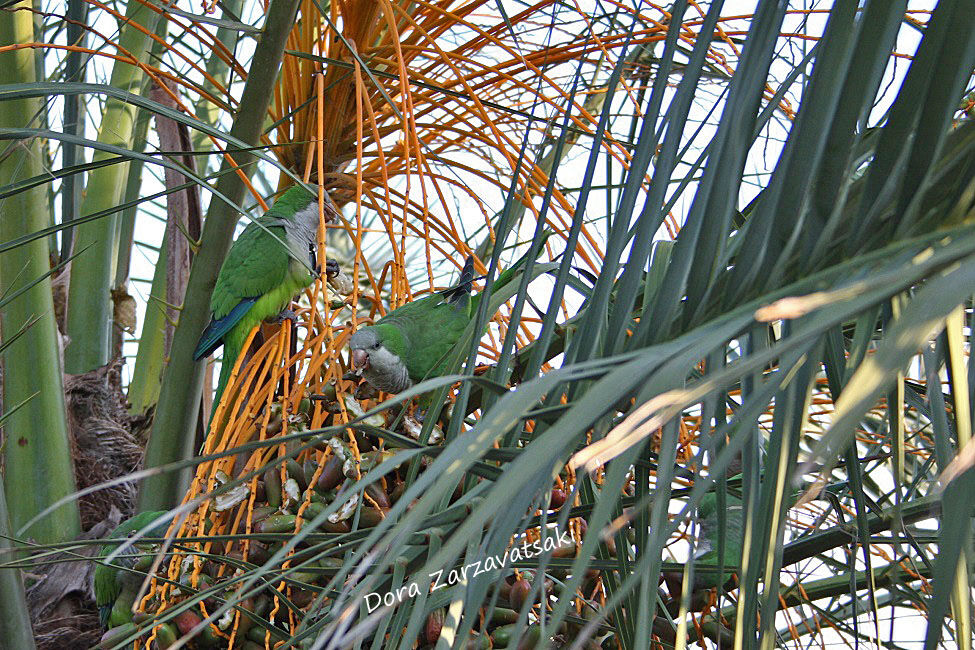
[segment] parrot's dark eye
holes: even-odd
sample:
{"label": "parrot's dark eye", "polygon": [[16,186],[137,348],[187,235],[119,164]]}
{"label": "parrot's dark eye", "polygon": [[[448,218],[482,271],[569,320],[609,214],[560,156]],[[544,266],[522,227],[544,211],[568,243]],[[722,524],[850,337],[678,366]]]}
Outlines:
{"label": "parrot's dark eye", "polygon": [[311,267],[317,275],[320,271],[317,260],[317,244],[315,243],[309,242],[308,248]]}

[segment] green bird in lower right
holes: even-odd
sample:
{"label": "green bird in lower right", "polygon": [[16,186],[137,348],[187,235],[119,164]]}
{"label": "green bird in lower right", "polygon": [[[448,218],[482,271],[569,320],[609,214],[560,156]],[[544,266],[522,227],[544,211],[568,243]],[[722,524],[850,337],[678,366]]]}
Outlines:
{"label": "green bird in lower right", "polygon": [[[99,563],[94,570],[93,587],[100,620],[103,628],[107,629],[122,625],[132,620],[132,607],[144,578],[143,574],[138,573],[138,567],[147,560],[152,561],[150,545],[137,543],[131,548],[115,557],[111,563],[107,563],[103,560],[116,548],[135,533],[142,530],[167,513],[163,511],[151,511],[137,514],[120,524],[105,540],[113,542],[102,545],[98,557]],[[166,534],[170,521],[168,517],[162,522],[144,533],[144,537],[161,538]]]}
{"label": "green bird in lower right", "polygon": [[[395,393],[402,392],[417,382],[445,374],[449,354],[477,313],[482,293],[471,296],[472,285],[474,278],[474,259],[467,256],[459,280],[453,287],[410,302],[392,311],[372,325],[358,328],[349,339],[352,364],[373,387],[386,392]],[[509,283],[525,265],[528,258],[528,253],[498,276],[492,287],[493,294]],[[549,236],[545,233],[542,243]]]}

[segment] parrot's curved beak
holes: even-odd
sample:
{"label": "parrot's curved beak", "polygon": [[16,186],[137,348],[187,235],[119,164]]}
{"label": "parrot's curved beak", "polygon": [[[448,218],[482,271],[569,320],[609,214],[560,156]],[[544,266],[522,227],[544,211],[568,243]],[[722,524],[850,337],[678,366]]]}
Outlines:
{"label": "parrot's curved beak", "polygon": [[326,199],[324,203],[324,207],[323,214],[324,212],[325,223],[331,223],[335,224],[340,222],[340,214],[338,210],[326,193]]}
{"label": "parrot's curved beak", "polygon": [[365,369],[368,365],[369,360],[368,355],[364,349],[356,349],[352,351],[352,364],[354,369]]}

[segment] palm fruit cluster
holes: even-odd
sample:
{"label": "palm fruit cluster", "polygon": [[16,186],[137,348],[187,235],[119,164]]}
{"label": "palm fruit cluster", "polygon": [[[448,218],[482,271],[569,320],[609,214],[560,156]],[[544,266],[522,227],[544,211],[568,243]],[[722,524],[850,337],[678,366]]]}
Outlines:
{"label": "palm fruit cluster", "polygon": [[[265,419],[262,411],[254,420],[264,431],[262,439],[292,435],[260,460],[270,468],[256,474],[252,469],[258,462],[242,451],[230,463],[198,472],[197,479],[210,473],[209,492],[215,495],[190,514],[176,535],[178,544],[162,565],[164,576],[155,577],[135,619],[122,630],[111,630],[110,639],[139,636],[148,647],[164,648],[185,635],[195,633],[188,646],[202,648],[262,648],[288,636],[289,621],[309,607],[343,560],[323,553],[323,541],[350,532],[353,518],[358,530],[376,525],[402,493],[403,483],[396,477],[368,486],[363,493],[349,493],[343,489],[393,453],[377,448],[360,451],[354,437],[350,442],[341,436],[307,436],[313,403],[304,398],[296,414],[284,415],[280,404],[272,404]],[[343,500],[336,512],[315,525],[313,539],[298,545],[266,576],[265,587],[243,597],[236,591],[243,578],[260,569],[300,529],[308,533],[310,522],[337,499]],[[362,413],[359,404],[349,395],[340,406],[334,392],[318,397],[324,409],[324,427],[331,423],[331,416],[344,408]],[[234,604],[207,626],[200,623],[227,603]],[[328,607],[328,599],[321,597],[314,607]],[[213,540],[219,534],[233,539]],[[144,572],[149,565],[137,567]]]}
{"label": "palm fruit cluster", "polygon": [[[183,525],[169,532],[175,538],[134,618],[108,632],[101,648],[124,647],[166,648],[184,637],[189,648],[273,648],[276,643],[290,638],[301,622],[311,623],[327,611],[332,602],[325,587],[341,568],[353,531],[371,528],[383,520],[405,491],[408,462],[357,493],[347,489],[366,472],[395,455],[359,429],[347,435],[317,433],[322,427],[361,415],[369,397],[339,396],[326,389],[325,394],[301,401],[297,414],[286,415],[278,403],[257,414],[257,423],[267,422],[261,440],[282,440],[280,444],[241,452],[219,468],[210,468],[207,490],[198,490],[200,505],[190,512]],[[586,531],[583,517],[570,520],[573,544],[556,548],[544,577],[534,570],[505,567],[490,591],[468,648],[525,648],[557,646],[572,640],[602,602],[601,576],[598,570],[587,570],[581,596],[575,593],[576,613],[558,628],[542,625],[538,594],[532,592],[541,577],[546,598],[559,594],[577,550],[575,541]],[[445,612],[436,608],[427,615],[417,647],[432,647],[439,638]],[[565,504],[566,483],[553,488],[548,508],[555,512]],[[155,555],[147,551],[136,568],[139,584]],[[376,415],[371,423],[375,426],[392,425],[393,416]],[[289,549],[285,548],[299,530],[306,537]],[[400,432],[408,435],[417,423],[405,425],[400,417]],[[518,623],[519,611],[527,602],[529,610],[525,621]],[[298,642],[298,647],[311,647],[313,635]],[[320,517],[328,506],[336,506],[330,516]],[[599,635],[585,647],[599,648]],[[324,423],[312,432],[310,421]],[[261,449],[270,451],[255,459]]]}
{"label": "palm fruit cluster", "polygon": [[[354,491],[349,488],[366,473],[396,455],[367,432],[369,427],[396,427],[399,434],[416,436],[420,425],[403,414],[382,413],[360,420],[366,427],[340,430],[341,424],[362,415],[375,402],[369,393],[340,395],[326,387],[322,394],[300,400],[296,413],[289,415],[278,402],[258,411],[252,420],[264,433],[253,437],[269,444],[241,450],[222,464],[198,471],[197,505],[183,524],[168,531],[174,542],[162,559],[157,543],[138,543],[136,557],[126,561],[122,593],[111,612],[109,631],[98,648],[138,647],[164,649],[183,639],[189,648],[272,648],[323,616],[333,604],[327,586],[342,568],[347,551],[355,546],[357,531],[371,528],[383,520],[405,492],[409,460],[374,483]],[[516,648],[569,647],[606,601],[600,569],[588,568],[567,619],[557,627],[547,624],[543,603],[561,598],[587,524],[582,516],[569,519],[571,543],[556,547],[542,575],[534,562],[499,569],[474,625],[467,648]],[[433,648],[439,639],[446,611],[437,607],[428,612],[415,648]],[[574,477],[564,470],[551,491],[547,510],[554,515],[564,507]],[[680,573],[665,573],[661,597],[668,610],[676,611],[680,595]],[[615,646],[614,634],[603,624],[583,646],[588,650]],[[634,529],[630,527],[604,540],[604,552],[615,559],[618,539],[634,545]],[[692,604],[696,612],[708,605],[714,584],[695,584]],[[699,513],[705,539],[712,542],[713,504],[706,498]],[[161,562],[147,594],[140,600],[136,595],[154,560]],[[316,637],[312,634],[294,643],[298,647],[311,647]],[[704,552],[696,564],[712,565],[716,559]],[[669,631],[654,624],[654,632],[666,639]],[[452,503],[463,494],[459,486]],[[304,539],[292,543],[300,531]],[[537,539],[537,528],[527,533]],[[707,543],[700,551],[713,551]]]}

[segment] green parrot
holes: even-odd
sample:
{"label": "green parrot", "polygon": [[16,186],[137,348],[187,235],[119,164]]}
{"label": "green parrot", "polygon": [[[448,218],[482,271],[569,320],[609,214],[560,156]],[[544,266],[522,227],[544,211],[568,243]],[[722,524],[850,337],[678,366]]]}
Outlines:
{"label": "green parrot", "polygon": [[[280,314],[300,290],[311,285],[320,272],[317,259],[317,233],[319,224],[317,192],[302,184],[297,184],[282,194],[265,214],[248,224],[232,246],[219,272],[211,298],[212,320],[202,334],[194,355],[196,361],[205,358],[222,344],[224,351],[214,402],[218,404],[237,358],[250,331],[262,321]],[[326,221],[334,220],[338,213],[327,198],[325,206]],[[337,264],[330,260],[326,264],[326,274],[337,274]]]}
{"label": "green parrot", "polygon": [[[463,334],[467,326],[476,315],[482,294],[470,295],[474,278],[473,257],[467,257],[460,278],[455,286],[408,303],[392,311],[373,325],[358,328],[349,339],[352,364],[373,387],[386,392],[395,393],[405,390],[415,383],[444,373],[450,351]],[[527,254],[499,275],[491,291],[496,292],[514,278],[527,259]]]}
{"label": "green parrot", "polygon": [[[742,560],[744,523],[743,501],[740,496],[742,475],[738,473],[728,478],[730,484],[726,495],[724,511],[725,515],[723,558],[718,553],[720,544],[717,494],[713,490],[703,497],[697,507],[697,517],[699,525],[698,537],[699,543],[693,559],[695,567],[706,567],[713,570],[696,572],[693,581],[693,589],[695,593],[715,588],[720,584],[730,588],[729,580],[736,571]],[[849,486],[845,480],[824,486],[817,498],[829,499],[831,495],[841,494]],[[679,594],[682,577],[682,572],[666,572],[664,576],[671,594]],[[786,500],[790,509],[809,486],[804,485],[790,490]],[[720,577],[716,570],[720,563],[725,567]],[[677,605],[676,601],[673,605],[675,612]]]}
{"label": "green parrot", "polygon": [[[145,545],[140,544],[114,558],[110,565],[103,561],[117,546],[119,542],[102,545],[98,556],[100,560],[95,569],[93,579],[93,587],[101,624],[106,629],[122,625],[130,621],[132,617],[132,606],[144,576],[125,570],[134,568],[149,550]],[[133,534],[148,526],[157,519],[166,515],[166,511],[151,511],[137,514],[119,525],[106,539],[124,541]],[[165,536],[170,522],[168,517],[164,522],[145,532],[144,537],[161,538]]]}
{"label": "green parrot", "polygon": [[[735,567],[740,563],[742,549],[743,519],[742,500],[732,492],[728,491],[725,498],[724,562],[725,572],[719,577],[716,572],[694,574],[694,589],[708,589],[724,583],[730,578]],[[717,509],[717,496],[715,492],[710,492],[702,498],[697,508],[700,542],[693,559],[696,566],[718,567],[719,529]]]}

